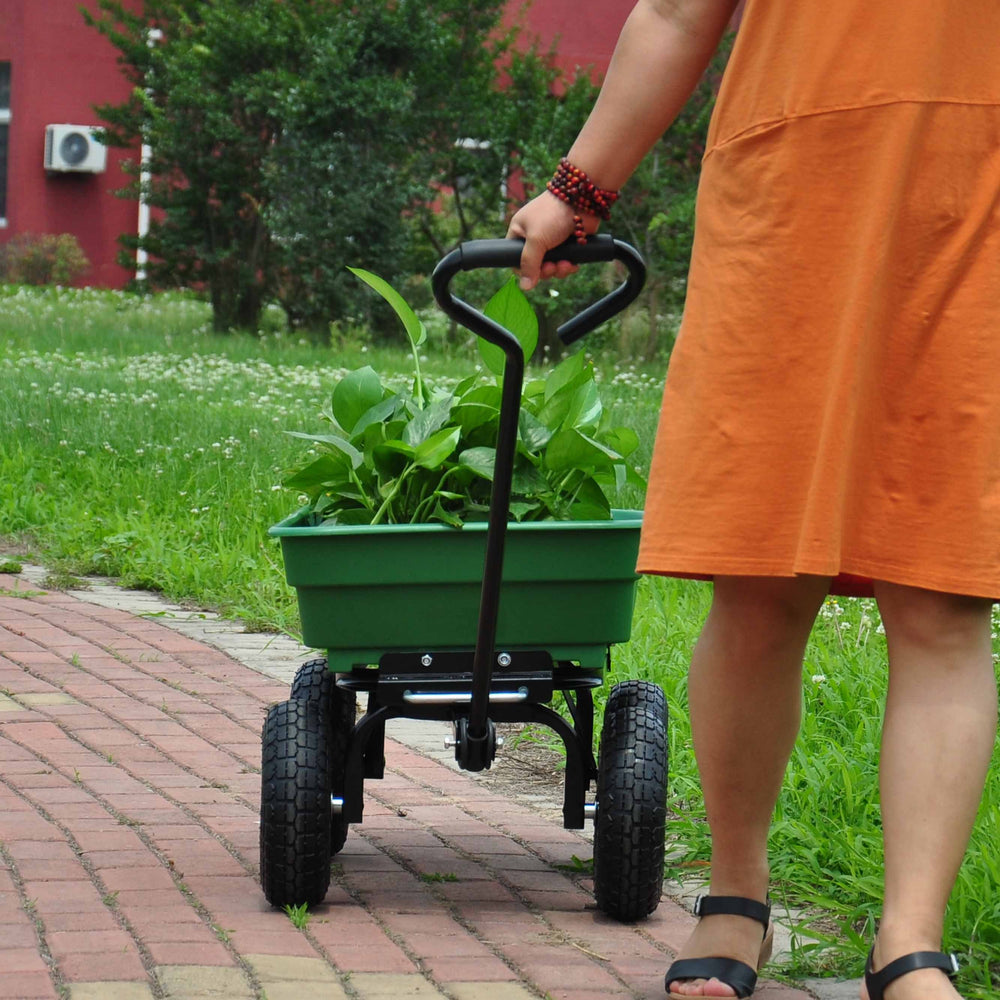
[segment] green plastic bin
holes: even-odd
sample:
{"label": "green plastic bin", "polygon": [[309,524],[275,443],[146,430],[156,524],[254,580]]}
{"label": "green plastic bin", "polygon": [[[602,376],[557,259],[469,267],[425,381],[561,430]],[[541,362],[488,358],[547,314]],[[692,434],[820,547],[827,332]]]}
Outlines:
{"label": "green plastic bin", "polygon": [[[392,652],[467,650],[475,647],[487,523],[472,523],[458,529],[436,524],[402,525],[309,525],[305,508],[269,529],[281,542],[287,582],[296,589],[305,645],[327,651],[332,669],[341,672],[376,663],[383,654]],[[611,520],[514,522],[508,525],[496,650],[545,649],[557,660],[575,661],[584,667],[604,667],[607,645],[629,639],[633,611],[641,511],[615,510]]]}

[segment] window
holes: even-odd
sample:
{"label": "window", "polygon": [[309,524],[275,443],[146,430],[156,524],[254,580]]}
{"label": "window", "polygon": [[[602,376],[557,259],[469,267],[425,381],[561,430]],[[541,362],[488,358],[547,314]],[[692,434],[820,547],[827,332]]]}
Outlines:
{"label": "window", "polygon": [[11,68],[9,62],[0,62],[0,226],[6,225],[7,180],[10,113],[10,72]]}

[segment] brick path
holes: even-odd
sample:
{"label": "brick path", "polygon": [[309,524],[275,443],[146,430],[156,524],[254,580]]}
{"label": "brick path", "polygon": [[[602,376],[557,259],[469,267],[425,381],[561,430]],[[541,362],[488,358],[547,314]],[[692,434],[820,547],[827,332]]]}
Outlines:
{"label": "brick path", "polygon": [[[256,879],[261,725],[267,704],[286,697],[288,687],[156,622],[35,588],[23,578],[0,577],[0,1000],[147,1000],[153,998],[240,1000],[447,998],[451,1000],[616,1000],[663,997],[663,971],[694,919],[666,898],[651,919],[634,926],[618,926],[594,911],[586,883],[563,868],[588,849],[580,837],[408,747],[388,740],[386,779],[368,782],[365,824],[352,828],[345,850],[335,858],[334,885],[302,930],[265,902]],[[808,1000],[808,994],[768,982],[757,994],[764,1000]]]}

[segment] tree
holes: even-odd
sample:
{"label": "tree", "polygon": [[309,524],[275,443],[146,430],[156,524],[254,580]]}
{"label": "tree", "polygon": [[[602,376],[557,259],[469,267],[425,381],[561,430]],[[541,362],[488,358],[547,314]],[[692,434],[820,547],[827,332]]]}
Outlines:
{"label": "tree", "polygon": [[123,194],[135,198],[141,193],[157,212],[146,238],[123,237],[122,243],[130,250],[140,246],[150,254],[148,275],[151,285],[204,285],[211,296],[215,329],[256,328],[261,308],[273,291],[273,240],[263,218],[268,194],[263,178],[271,148],[282,135],[281,100],[298,76],[312,36],[330,5],[306,0],[215,0],[145,0],[137,14],[119,0],[98,0],[98,15],[84,11],[84,17],[119,49],[122,69],[134,86],[130,98],[121,105],[102,105],[97,110],[106,123],[108,144],[134,147],[138,140],[152,149],[144,178],[137,163],[131,163],[132,183]]}
{"label": "tree", "polygon": [[[295,89],[287,91],[281,113],[286,127],[269,163],[267,218],[282,252],[278,296],[295,324],[318,326],[335,317],[366,312],[375,304],[345,269],[349,265],[374,270],[392,281],[427,267],[427,259],[414,244],[415,226],[440,209],[441,185],[449,182],[452,159],[471,155],[456,141],[466,136],[483,137],[490,148],[489,113],[499,100],[497,59],[509,42],[509,34],[499,31],[503,0],[436,0],[430,3],[398,2],[343,6],[313,40],[310,58]],[[501,165],[493,169],[494,222],[499,225]]]}

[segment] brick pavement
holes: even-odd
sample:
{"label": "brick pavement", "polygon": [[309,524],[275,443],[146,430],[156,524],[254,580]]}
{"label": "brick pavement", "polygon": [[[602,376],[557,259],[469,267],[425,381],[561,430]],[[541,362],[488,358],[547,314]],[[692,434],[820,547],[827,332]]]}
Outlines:
{"label": "brick pavement", "polygon": [[[261,725],[268,703],[287,697],[287,686],[153,620],[36,589],[24,577],[0,576],[0,1000],[167,1000],[271,1000],[437,998],[456,1000],[634,1000],[663,997],[662,973],[694,918],[666,898],[652,918],[633,926],[616,925],[594,910],[587,883],[567,868],[586,845],[578,835],[410,747],[388,740],[386,779],[368,782],[365,824],[353,827],[344,851],[337,856],[330,894],[301,930],[265,902],[256,879]],[[768,982],[757,993],[764,1000],[809,1000],[801,991]]]}

